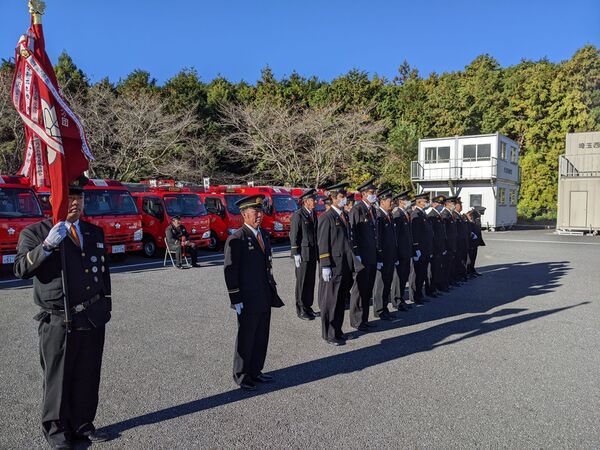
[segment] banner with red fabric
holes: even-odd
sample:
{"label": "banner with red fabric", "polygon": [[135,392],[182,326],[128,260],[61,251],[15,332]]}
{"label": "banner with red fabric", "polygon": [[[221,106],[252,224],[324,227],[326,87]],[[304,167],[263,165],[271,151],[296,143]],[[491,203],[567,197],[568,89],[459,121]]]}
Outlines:
{"label": "banner with red fabric", "polygon": [[58,85],[54,70],[45,50],[42,25],[32,22],[29,32],[18,40],[15,55],[15,74],[12,86],[12,101],[25,125],[25,152],[24,161],[19,174],[30,178],[32,184],[39,187],[45,186],[50,188],[54,222],[65,220],[68,208],[68,184],[82,175],[89,168],[89,163],[93,158],[82,125],[63,97]]}

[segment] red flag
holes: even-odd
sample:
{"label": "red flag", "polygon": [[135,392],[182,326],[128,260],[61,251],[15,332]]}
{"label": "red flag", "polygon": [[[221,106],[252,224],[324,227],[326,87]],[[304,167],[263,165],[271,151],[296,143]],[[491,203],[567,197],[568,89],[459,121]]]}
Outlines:
{"label": "red flag", "polygon": [[93,160],[82,125],[63,98],[51,63],[45,51],[42,24],[32,24],[28,33],[20,38],[16,48],[15,57],[16,68],[12,86],[12,100],[24,123],[26,145],[24,161],[19,174],[29,177],[33,185],[50,187],[54,222],[65,220],[68,210],[68,184],[80,176],[89,168],[89,160]]}

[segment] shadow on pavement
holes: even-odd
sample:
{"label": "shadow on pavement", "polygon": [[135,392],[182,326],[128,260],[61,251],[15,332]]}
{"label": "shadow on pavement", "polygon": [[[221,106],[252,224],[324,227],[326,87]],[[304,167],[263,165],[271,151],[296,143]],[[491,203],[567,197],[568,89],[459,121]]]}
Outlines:
{"label": "shadow on pavement", "polygon": [[[385,330],[467,314],[477,314],[435,325],[425,329],[382,340],[379,344],[344,352],[336,354],[269,372],[276,379],[275,383],[261,385],[259,391],[249,393],[236,389],[135,417],[107,426],[101,430],[116,436],[125,431],[136,427],[165,421],[261,395],[361,370],[413,354],[432,350],[436,348],[554,314],[589,303],[584,302],[558,308],[529,312],[523,308],[506,308],[492,312],[491,310],[527,297],[537,296],[552,291],[561,284],[560,280],[569,269],[566,261],[532,264],[524,262],[506,265],[487,266],[481,269],[487,274],[441,298],[404,314],[405,320],[386,322]],[[448,341],[453,335],[460,335]]]}

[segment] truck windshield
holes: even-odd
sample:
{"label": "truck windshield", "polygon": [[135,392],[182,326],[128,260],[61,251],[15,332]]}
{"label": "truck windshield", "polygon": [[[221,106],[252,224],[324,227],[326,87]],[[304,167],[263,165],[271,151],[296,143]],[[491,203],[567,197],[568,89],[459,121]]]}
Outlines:
{"label": "truck windshield", "polygon": [[5,218],[18,218],[39,217],[43,217],[41,209],[36,196],[31,190],[18,188],[0,188],[0,217]]}
{"label": "truck windshield", "polygon": [[235,203],[246,196],[247,195],[241,194],[227,194],[226,196],[225,194],[225,199],[227,210],[230,214],[239,215],[240,211],[238,207]]}
{"label": "truck windshield", "polygon": [[292,196],[284,195],[273,195],[272,198],[274,211],[279,213],[286,212],[292,212],[297,211],[298,207],[296,202]]}
{"label": "truck windshield", "polygon": [[184,217],[193,217],[204,216],[208,214],[199,196],[195,194],[168,194],[164,196],[165,209],[171,217],[178,215]]}
{"label": "truck windshield", "polygon": [[130,215],[139,214],[134,199],[128,191],[118,190],[86,190],[84,194],[84,215],[89,216],[116,215]]}

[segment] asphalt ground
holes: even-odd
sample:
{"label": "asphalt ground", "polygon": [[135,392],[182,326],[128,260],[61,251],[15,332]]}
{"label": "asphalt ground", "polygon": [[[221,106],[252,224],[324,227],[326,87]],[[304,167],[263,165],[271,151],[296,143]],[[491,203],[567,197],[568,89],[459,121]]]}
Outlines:
{"label": "asphalt ground", "polygon": [[[132,258],[113,273],[113,320],[108,324],[97,426],[119,437],[96,447],[110,449],[274,448],[600,448],[600,303],[600,238],[552,235],[549,231],[515,231],[483,234],[488,246],[480,250],[478,265],[484,275],[426,304],[401,313],[394,322],[379,322],[374,333],[351,332],[346,315],[345,330],[357,338],[342,347],[330,347],[320,339],[320,323],[301,321],[295,316],[293,263],[286,248],[275,253],[274,272],[285,307],[273,311],[270,344],[265,370],[277,380],[254,393],[241,392],[232,382],[231,370],[236,324],[235,314],[229,307],[219,254],[201,260],[203,268],[183,270],[162,267],[162,261],[147,265],[148,260]],[[39,425],[41,382],[31,287],[26,283],[10,281],[6,272],[0,286],[0,424],[0,449],[45,448]]]}

